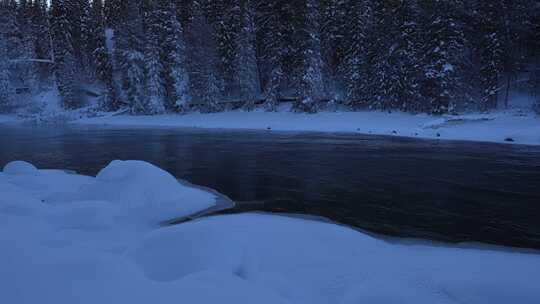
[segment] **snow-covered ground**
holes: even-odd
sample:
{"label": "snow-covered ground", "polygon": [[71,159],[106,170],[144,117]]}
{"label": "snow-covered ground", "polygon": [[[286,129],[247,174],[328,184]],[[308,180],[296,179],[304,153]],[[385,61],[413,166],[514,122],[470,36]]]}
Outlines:
{"label": "snow-covered ground", "polygon": [[[391,112],[371,111],[351,112],[346,110],[339,112],[322,112],[315,114],[303,114],[291,112],[291,104],[281,104],[278,112],[266,112],[260,109],[251,112],[233,111],[211,114],[191,113],[184,115],[177,114],[150,116],[136,116],[121,114],[128,112],[124,109],[114,113],[101,113],[97,111],[98,97],[86,95],[81,109],[67,111],[62,109],[57,90],[52,89],[33,96],[27,104],[17,111],[17,115],[0,115],[0,124],[24,121],[59,124],[68,122],[81,125],[94,125],[114,127],[166,127],[189,128],[266,130],[283,131],[348,132],[363,134],[384,135],[431,139],[476,141],[536,145],[540,145],[540,117],[532,112],[532,99],[530,95],[518,92],[510,92],[510,110],[481,114],[448,115],[440,117],[423,114],[416,115],[397,111]],[[85,88],[88,92],[100,92],[100,87],[89,83]]]}
{"label": "snow-covered ground", "polygon": [[209,217],[175,226],[163,227],[159,223],[170,218],[197,212],[214,204],[216,195],[176,183],[173,176],[147,163],[114,161],[94,178],[54,170],[38,170],[30,164],[19,162],[7,164],[0,176],[0,303],[174,303],[292,303],[296,304],[423,303],[491,303],[540,303],[540,254],[488,249],[465,249],[452,246],[390,243],[338,225],[291,217],[251,214]]}
{"label": "snow-covered ground", "polygon": [[523,112],[519,110],[511,110],[486,114],[474,114],[437,117],[424,114],[420,115],[398,112],[389,113],[376,111],[352,112],[323,112],[316,114],[302,114],[287,112],[280,112],[274,113],[261,111],[251,112],[236,111],[211,114],[203,114],[195,113],[184,115],[137,116],[110,116],[75,120],[75,124],[117,126],[158,127],[216,128],[227,129],[250,129],[284,131],[352,132],[364,134],[385,135],[435,139],[478,141],[535,145],[540,145],[540,117],[529,112]]}
{"label": "snow-covered ground", "polygon": [[18,119],[15,115],[5,114],[0,114],[0,124],[5,123],[14,123],[18,121]]}

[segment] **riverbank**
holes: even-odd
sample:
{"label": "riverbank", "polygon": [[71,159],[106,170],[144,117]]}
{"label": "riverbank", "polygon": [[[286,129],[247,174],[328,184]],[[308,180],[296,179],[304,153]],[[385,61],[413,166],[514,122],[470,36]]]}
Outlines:
{"label": "riverbank", "polygon": [[534,145],[540,145],[540,118],[535,114],[516,110],[483,114],[449,115],[440,117],[423,114],[416,115],[400,112],[391,113],[375,111],[349,112],[323,112],[315,114],[302,114],[287,112],[246,112],[238,111],[208,114],[192,113],[184,115],[132,116],[126,115],[85,118],[71,122],[80,125],[87,125],[145,127],[169,127],[223,129],[242,129],[276,131],[352,132],[361,134],[384,135],[431,139],[456,140]]}
{"label": "riverbank", "polygon": [[[312,132],[343,132],[370,135],[383,135],[414,138],[445,140],[455,140],[530,145],[540,145],[540,117],[534,113],[517,109],[490,113],[436,116],[424,114],[413,114],[401,112],[362,111],[358,112],[322,112],[315,114],[303,114],[286,111],[282,112],[272,112],[258,111],[250,112],[238,111],[204,114],[198,113],[157,115],[151,116],[114,115],[107,112],[101,116],[90,118],[78,115],[60,120],[55,116],[53,121],[44,120],[39,122],[59,124],[67,119],[70,124],[115,127],[141,127],[146,128],[159,127],[248,130]],[[0,115],[0,123],[16,123],[27,121],[12,115]]]}
{"label": "riverbank", "polygon": [[16,115],[0,114],[0,124],[5,123],[13,123],[21,121],[18,119]]}

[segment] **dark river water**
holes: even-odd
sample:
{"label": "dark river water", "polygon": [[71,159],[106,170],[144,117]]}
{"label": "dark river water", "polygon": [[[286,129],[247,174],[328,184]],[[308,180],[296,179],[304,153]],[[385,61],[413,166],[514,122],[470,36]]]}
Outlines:
{"label": "dark river water", "polygon": [[238,205],[234,212],[258,210],[263,211],[300,213],[324,216],[338,222],[375,232],[396,236],[425,238],[444,241],[473,241],[531,248],[540,248],[540,147],[459,142],[421,140],[348,134],[286,133],[271,132],[170,129],[105,129],[93,127],[42,127],[0,126],[0,167],[13,160],[27,160],[42,168],[65,168],[93,176],[113,159],[135,159],[149,161],[167,170],[179,178],[186,179],[194,183],[213,188],[234,200]]}

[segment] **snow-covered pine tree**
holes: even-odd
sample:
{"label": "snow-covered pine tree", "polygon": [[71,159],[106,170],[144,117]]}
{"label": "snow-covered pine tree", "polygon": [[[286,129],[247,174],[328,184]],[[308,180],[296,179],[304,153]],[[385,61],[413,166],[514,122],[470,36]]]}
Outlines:
{"label": "snow-covered pine tree", "polygon": [[155,1],[147,1],[147,11],[145,15],[145,47],[144,51],[145,71],[145,94],[146,96],[145,105],[138,111],[145,114],[159,114],[165,112],[165,94],[163,76],[163,67],[161,59],[162,37],[164,31],[163,24],[163,16],[161,6]]}
{"label": "snow-covered pine tree", "polygon": [[22,0],[18,2],[16,13],[17,32],[17,45],[15,58],[18,60],[14,63],[12,63],[12,74],[16,75],[21,81],[23,86],[33,90],[38,87],[39,79],[37,71],[37,64],[33,61],[28,59],[36,59],[35,48],[35,44],[38,38],[39,37],[34,36],[33,31],[31,14],[32,14],[30,2]]}
{"label": "snow-covered pine tree", "polygon": [[201,6],[195,3],[193,7],[193,18],[187,32],[189,39],[188,53],[189,63],[188,67],[190,83],[190,91],[195,104],[201,112],[214,112],[220,110],[219,102],[223,97],[223,91],[224,83],[219,70],[219,57],[217,51],[217,45],[215,39],[215,33],[212,26],[208,22],[203,10]]}
{"label": "snow-covered pine tree", "polygon": [[131,1],[121,0],[105,0],[104,3],[104,13],[106,22],[106,26],[115,29],[115,30],[125,22],[128,15],[128,8]]}
{"label": "snow-covered pine tree", "polygon": [[219,71],[224,82],[224,92],[227,98],[235,97],[238,90],[234,81],[234,75],[236,71],[234,65],[234,59],[236,55],[235,37],[239,30],[241,20],[240,13],[240,0],[214,0],[212,1],[206,1],[202,8],[206,16],[208,21],[213,26],[218,58],[218,64]]}
{"label": "snow-covered pine tree", "polygon": [[301,0],[299,4],[298,15],[298,24],[295,31],[295,38],[297,51],[299,62],[299,77],[298,100],[293,106],[296,111],[299,111],[312,113],[317,112],[317,101],[325,96],[323,78],[323,68],[322,51],[320,30],[320,11],[316,0]]}
{"label": "snow-covered pine tree", "polygon": [[531,47],[533,51],[537,56],[534,60],[536,62],[532,66],[532,70],[530,74],[529,84],[532,94],[535,98],[535,101],[533,105],[533,109],[540,115],[540,1],[536,0],[533,8],[535,8],[534,13],[535,14],[531,14],[530,23],[530,38],[529,38],[532,43]]}
{"label": "snow-covered pine tree", "polygon": [[91,44],[95,38],[93,36],[93,26],[90,14],[91,5],[89,0],[78,0],[80,13],[79,27],[80,37],[80,54],[81,68],[85,73],[88,79],[86,80],[91,80],[95,75],[95,67],[93,64],[93,52],[96,48]]}
{"label": "snow-covered pine tree", "polygon": [[188,24],[190,24],[193,18],[193,16],[194,0],[173,0],[176,7],[177,13],[177,15],[184,30],[187,28]]}
{"label": "snow-covered pine tree", "polygon": [[56,82],[62,101],[63,107],[70,109],[77,108],[80,104],[80,100],[78,97],[78,80],[76,76],[76,64],[71,37],[71,28],[67,17],[68,13],[65,0],[51,0],[51,30],[54,58],[54,69]]}
{"label": "snow-covered pine tree", "polygon": [[418,13],[415,7],[415,1],[391,0],[393,1],[375,1],[373,5],[373,28],[370,32],[366,63],[367,69],[365,73],[368,96],[369,107],[383,110],[396,109],[408,110],[417,97],[418,78],[417,74],[419,70],[418,57]]}
{"label": "snow-covered pine tree", "polygon": [[91,26],[91,38],[89,44],[92,49],[93,47],[92,55],[93,65],[95,69],[95,75],[96,79],[104,84],[105,90],[100,101],[100,108],[107,111],[114,111],[119,109],[120,105],[116,93],[116,88],[113,76],[112,60],[106,44],[106,34],[103,4],[103,0],[93,0],[90,13]]}
{"label": "snow-covered pine tree", "polygon": [[343,96],[344,73],[340,69],[345,67],[345,51],[348,46],[350,35],[355,34],[347,29],[358,20],[349,17],[349,13],[354,14],[355,8],[359,4],[369,4],[369,0],[362,1],[344,0],[319,0],[321,9],[321,41],[324,66],[323,75],[326,91],[331,94],[332,102],[338,101]]}
{"label": "snow-covered pine tree", "polygon": [[[257,32],[259,37],[258,45],[264,64],[261,68],[266,76],[264,80],[264,88],[265,106],[268,111],[276,111],[278,107],[278,101],[282,85],[286,80],[286,63],[292,43],[292,34],[293,30],[290,24],[291,18],[288,16],[293,10],[290,3],[284,0],[268,1],[260,0],[258,7],[258,21]],[[288,25],[285,20],[289,20]]]}
{"label": "snow-covered pine tree", "polygon": [[496,108],[498,104],[499,82],[503,68],[504,58],[504,34],[502,24],[503,20],[502,15],[500,10],[503,6],[500,0],[477,0],[474,17],[477,23],[475,29],[479,34],[474,44],[476,53],[480,59],[480,83],[482,87],[481,98],[481,109],[486,110]]}
{"label": "snow-covered pine tree", "polygon": [[[7,32],[5,31],[4,24],[0,24],[0,113],[6,112],[12,107],[14,106],[14,92],[13,87],[11,82],[9,62],[8,59],[8,45]],[[3,14],[4,7],[0,7],[0,14]],[[3,6],[3,3],[0,3],[0,6]]]}
{"label": "snow-covered pine tree", "polygon": [[166,100],[165,104],[167,109],[171,111],[187,111],[191,96],[189,90],[190,81],[187,67],[186,42],[183,28],[177,16],[177,9],[174,1],[166,0],[163,6],[164,35],[162,49],[162,60],[168,64],[164,64],[164,84],[166,92]]}
{"label": "snow-covered pine tree", "polygon": [[460,73],[463,67],[465,52],[463,27],[459,19],[459,9],[463,7],[462,0],[449,0],[445,1],[439,1],[421,2],[421,15],[423,19],[421,23],[423,42],[421,46],[422,51],[418,53],[420,57],[423,76],[419,84],[421,97],[422,104],[415,106],[414,110],[428,112],[435,114],[445,114],[455,109],[455,103],[464,97],[465,85]]}
{"label": "snow-covered pine tree", "polygon": [[370,0],[366,1],[347,0],[340,8],[347,11],[339,15],[344,19],[344,24],[340,25],[340,31],[344,37],[343,48],[343,59],[339,66],[339,70],[342,75],[345,88],[347,104],[352,106],[356,106],[366,102],[367,91],[366,80],[366,61],[367,52],[370,41],[367,39],[372,28],[373,16],[372,4]]}
{"label": "snow-covered pine tree", "polygon": [[[48,60],[52,60],[52,53],[49,26],[49,17],[47,9],[47,2],[44,0],[33,0],[31,7],[31,15],[32,35],[34,38],[34,51],[36,59]],[[37,69],[37,73],[39,77],[39,82],[41,86],[50,86],[51,75],[51,65],[48,63],[36,63]]]}
{"label": "snow-covered pine tree", "polygon": [[118,29],[114,37],[115,45],[115,65],[119,71],[122,84],[122,94],[126,103],[131,107],[132,113],[144,113],[147,111],[146,106],[146,96],[143,91],[145,82],[144,36],[142,23],[141,10],[141,0],[129,0],[128,4],[125,21],[118,25]]}
{"label": "snow-covered pine tree", "polygon": [[234,78],[234,82],[238,88],[238,95],[240,99],[245,100],[244,109],[249,110],[254,109],[255,99],[259,96],[261,91],[258,65],[258,61],[256,49],[255,20],[255,4],[253,0],[242,0],[240,10],[241,21],[238,31],[235,36],[235,44],[236,50],[233,65],[235,69]]}

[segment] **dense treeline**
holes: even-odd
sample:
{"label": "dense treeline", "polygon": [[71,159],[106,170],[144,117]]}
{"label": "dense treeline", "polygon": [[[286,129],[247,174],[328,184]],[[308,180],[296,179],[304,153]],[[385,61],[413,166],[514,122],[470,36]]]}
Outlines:
{"label": "dense treeline", "polygon": [[54,85],[58,87],[64,108],[81,107],[82,85],[97,84],[102,88],[101,108],[111,111],[128,107],[133,113],[150,114],[196,110],[208,112],[225,110],[231,100],[249,110],[260,103],[269,110],[277,110],[279,101],[286,98],[293,101],[293,110],[314,113],[322,107],[345,105],[353,109],[365,108],[442,114],[463,109],[487,110],[506,105],[509,92],[513,85],[526,83],[540,110],[540,0],[168,0],[51,0],[50,5],[44,0],[0,0],[0,107],[5,109],[14,103],[17,88],[23,86],[35,91]]}

